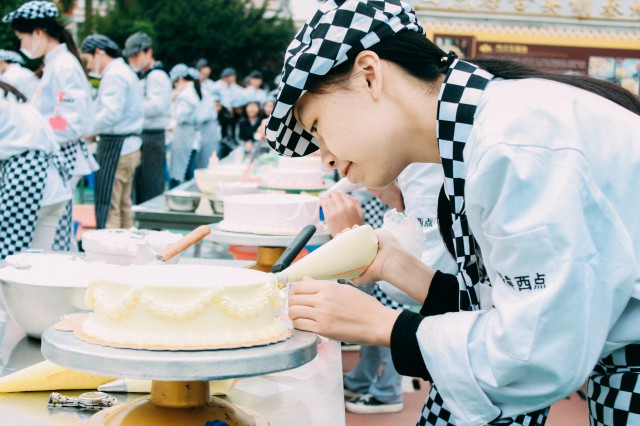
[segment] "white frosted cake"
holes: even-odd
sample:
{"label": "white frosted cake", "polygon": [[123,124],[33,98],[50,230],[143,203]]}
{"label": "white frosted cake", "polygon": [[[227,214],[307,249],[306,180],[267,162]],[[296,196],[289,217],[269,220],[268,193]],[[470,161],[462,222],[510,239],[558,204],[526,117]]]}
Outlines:
{"label": "white frosted cake", "polygon": [[309,190],[317,190],[324,187],[324,172],[322,166],[321,158],[316,156],[298,158],[280,157],[278,168],[273,168],[266,172],[262,179],[262,183],[265,187],[274,188]]}
{"label": "white frosted cake", "polygon": [[[112,264],[127,265],[134,263],[146,263],[154,259],[152,252],[160,252],[179,240],[182,236],[180,234],[164,231],[141,230],[132,228],[133,229],[109,229],[95,230],[84,232],[82,236],[82,245],[86,255],[86,259],[90,261],[99,261]],[[172,259],[174,263],[178,261],[178,257]]]}
{"label": "white frosted cake", "polygon": [[246,165],[236,164],[219,164],[211,168],[201,169],[195,169],[194,176],[198,189],[202,192],[210,196],[216,196],[217,184],[220,182],[237,182],[241,181],[247,169]]}
{"label": "white frosted cake", "polygon": [[216,213],[223,213],[224,209],[223,199],[227,197],[236,195],[251,194],[255,194],[264,192],[258,188],[258,182],[218,182],[216,186],[216,194],[214,200],[213,208]]}
{"label": "white frosted cake", "polygon": [[113,267],[108,276],[90,283],[84,301],[95,310],[83,323],[78,333],[80,337],[92,342],[121,347],[166,350],[233,348],[267,344],[283,340],[291,335],[290,328],[279,318],[283,310],[284,297],[278,290],[278,284],[274,275],[250,269],[208,266],[182,265],[148,265],[133,267]]}
{"label": "white frosted cake", "polygon": [[223,231],[269,235],[296,235],[307,225],[311,224],[319,226],[319,202],[317,197],[303,194],[251,194],[226,197],[224,201],[224,219],[216,227]]}

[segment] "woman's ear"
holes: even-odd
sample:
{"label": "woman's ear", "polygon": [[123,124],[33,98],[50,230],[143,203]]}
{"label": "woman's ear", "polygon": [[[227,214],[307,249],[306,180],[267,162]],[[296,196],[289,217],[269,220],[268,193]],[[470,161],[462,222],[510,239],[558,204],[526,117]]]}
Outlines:
{"label": "woman's ear", "polygon": [[379,100],[382,92],[382,85],[383,81],[382,74],[382,61],[376,53],[371,51],[366,50],[359,53],[354,62],[353,73],[359,76],[359,80],[362,84],[369,92],[375,101]]}

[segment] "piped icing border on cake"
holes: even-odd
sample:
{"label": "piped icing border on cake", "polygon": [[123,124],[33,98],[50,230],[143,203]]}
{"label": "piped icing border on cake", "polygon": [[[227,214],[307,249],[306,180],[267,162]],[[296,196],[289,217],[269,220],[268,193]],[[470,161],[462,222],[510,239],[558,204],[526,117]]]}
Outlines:
{"label": "piped icing border on cake", "polygon": [[[176,320],[186,320],[196,317],[208,306],[212,304],[218,305],[222,311],[231,316],[239,319],[252,318],[262,313],[269,304],[276,310],[281,308],[283,301],[278,289],[277,279],[273,275],[268,281],[261,285],[260,289],[249,303],[236,302],[226,295],[224,287],[204,290],[201,296],[189,303],[177,305],[156,300],[146,290],[155,287],[138,286],[130,285],[131,289],[127,291],[115,302],[111,301],[101,286],[114,284],[105,280],[98,281],[89,286],[85,295],[85,303],[90,307],[111,319],[119,319],[126,315],[139,304],[152,315],[162,318]],[[127,285],[119,283],[114,283],[118,285]]]}

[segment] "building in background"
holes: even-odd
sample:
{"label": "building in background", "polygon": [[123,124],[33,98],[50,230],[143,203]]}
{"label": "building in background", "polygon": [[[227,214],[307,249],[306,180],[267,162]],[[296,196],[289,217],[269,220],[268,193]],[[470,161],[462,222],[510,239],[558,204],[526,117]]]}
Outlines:
{"label": "building in background", "polygon": [[640,94],[640,0],[407,0],[415,7],[421,22],[430,38],[446,51],[453,50],[461,57],[496,56],[518,60],[549,71],[587,75],[619,84],[634,93]]}

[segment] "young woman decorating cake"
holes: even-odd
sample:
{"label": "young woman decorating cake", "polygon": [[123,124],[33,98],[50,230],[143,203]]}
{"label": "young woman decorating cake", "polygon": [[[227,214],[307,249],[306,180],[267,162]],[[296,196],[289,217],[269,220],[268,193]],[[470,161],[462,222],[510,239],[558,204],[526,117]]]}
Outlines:
{"label": "young woman decorating cake", "polygon": [[519,414],[538,411],[570,394],[587,380],[591,424],[619,425],[640,423],[640,379],[640,281],[640,203],[635,195],[640,179],[640,102],[636,96],[612,84],[581,77],[542,73],[511,62],[492,60],[463,61],[440,50],[425,37],[411,6],[398,0],[378,1],[326,1],[300,31],[287,51],[278,100],[266,130],[270,146],[285,156],[303,156],[320,149],[325,166],[335,168],[352,181],[373,188],[387,187],[410,162],[441,163],[446,183],[439,208],[440,221],[449,216],[450,228],[441,230],[455,250],[459,273],[451,276],[429,268],[405,251],[390,234],[378,231],[379,254],[356,285],[385,279],[427,306],[435,300],[451,312],[427,317],[420,314],[390,310],[357,289],[336,283],[307,280],[292,286],[289,313],[295,327],[346,341],[390,346],[397,371],[431,380],[439,390],[439,399],[429,401],[420,425],[446,421],[463,425],[506,424]]}

